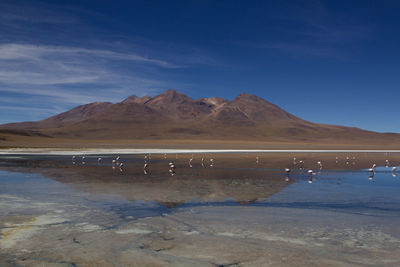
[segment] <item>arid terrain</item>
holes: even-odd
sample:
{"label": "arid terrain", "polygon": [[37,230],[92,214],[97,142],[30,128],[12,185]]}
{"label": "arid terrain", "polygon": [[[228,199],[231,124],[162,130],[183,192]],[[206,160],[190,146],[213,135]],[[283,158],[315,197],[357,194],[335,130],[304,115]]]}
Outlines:
{"label": "arid terrain", "polygon": [[37,122],[12,123],[0,125],[0,147],[155,147],[166,148],[170,147],[203,148],[262,148],[266,149],[277,148],[323,148],[327,149],[334,148],[387,148],[400,148],[400,135],[393,133],[377,133],[356,128],[313,123],[297,117],[263,99],[253,95],[241,94],[231,101],[216,97],[194,100],[183,94],[173,90],[169,90],[164,93],[153,97],[141,97],[131,96],[119,103],[98,102],[80,106],[65,112]]}

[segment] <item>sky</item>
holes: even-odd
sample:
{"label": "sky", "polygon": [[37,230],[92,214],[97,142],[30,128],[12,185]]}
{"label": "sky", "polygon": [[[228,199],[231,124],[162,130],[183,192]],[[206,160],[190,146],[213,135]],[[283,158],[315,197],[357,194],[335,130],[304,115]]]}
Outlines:
{"label": "sky", "polygon": [[172,88],[194,98],[218,96],[231,100],[243,92],[257,95],[304,119],[315,122],[349,126],[382,132],[400,132],[399,114],[400,76],[400,1],[338,1],[209,1],[205,0],[165,1],[144,0],[140,1],[72,1],[38,1],[0,0],[0,123],[39,120],[87,103],[101,101],[118,102],[131,95],[154,96]]}

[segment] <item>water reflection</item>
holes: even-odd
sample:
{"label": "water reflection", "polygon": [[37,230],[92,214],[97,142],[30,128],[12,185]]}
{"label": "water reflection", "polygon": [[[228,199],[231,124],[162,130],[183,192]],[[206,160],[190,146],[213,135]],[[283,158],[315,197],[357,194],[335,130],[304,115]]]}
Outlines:
{"label": "water reflection", "polygon": [[[360,157],[344,157],[332,156],[328,159],[326,155],[311,155],[314,157],[281,157],[279,161],[270,162],[274,159],[264,157],[260,155],[256,157],[256,162],[246,155],[227,158],[219,157],[215,159],[215,155],[177,155],[173,156],[164,154],[156,155],[147,154],[143,156],[92,156],[72,157],[72,165],[69,157],[34,156],[28,157],[4,157],[1,164],[4,170],[23,172],[37,172],[52,180],[65,184],[77,190],[97,195],[117,195],[129,201],[154,201],[170,208],[187,203],[208,203],[225,202],[229,199],[237,203],[254,203],[267,198],[294,184],[300,183],[309,184],[308,192],[314,195],[315,185],[331,180],[328,167],[337,166],[339,161],[343,164],[340,170],[341,176],[351,176],[355,173],[369,172],[368,180],[376,181],[378,175],[390,173],[392,178],[396,178],[396,167],[392,167],[391,171],[386,170],[390,160],[382,161],[384,167],[376,167],[375,162],[372,168],[359,171],[351,169],[346,162],[353,162],[357,159],[360,166],[370,165],[371,160],[364,160]],[[342,179],[335,180],[336,184],[342,184]],[[316,171],[306,168],[315,165]],[[392,159],[391,164],[397,163],[396,159]],[[283,167],[292,164],[292,168]],[[269,167],[274,164],[274,168]]]}
{"label": "water reflection", "polygon": [[[355,263],[383,266],[388,262],[398,263],[400,236],[398,229],[400,218],[400,182],[393,167],[399,163],[398,157],[370,157],[366,155],[291,155],[257,155],[258,159],[247,155],[165,155],[147,154],[138,156],[85,156],[83,165],[81,158],[45,156],[19,156],[0,158],[0,228],[0,250],[12,259],[19,257],[12,265],[33,265],[31,260],[47,261],[56,264],[60,258],[69,257],[70,265],[88,265],[85,260],[101,259],[111,266],[116,259],[124,259],[128,254],[132,257],[120,262],[121,267],[150,254],[149,267],[160,257],[174,260],[164,264],[187,263],[194,265],[226,266],[238,263],[238,258],[251,265],[263,255],[268,255],[257,262],[265,263],[275,254],[278,260],[275,265],[282,263],[282,257],[294,258],[286,266],[334,265],[339,266]],[[227,251],[233,251],[225,261],[217,262]],[[368,171],[374,161],[378,163],[372,173]],[[391,168],[386,168],[385,159],[389,160]],[[216,253],[212,261],[207,257]],[[312,260],[298,264],[305,258]],[[316,261],[314,255],[322,255]],[[199,259],[199,254],[208,256]],[[332,263],[332,259],[342,260]]]}

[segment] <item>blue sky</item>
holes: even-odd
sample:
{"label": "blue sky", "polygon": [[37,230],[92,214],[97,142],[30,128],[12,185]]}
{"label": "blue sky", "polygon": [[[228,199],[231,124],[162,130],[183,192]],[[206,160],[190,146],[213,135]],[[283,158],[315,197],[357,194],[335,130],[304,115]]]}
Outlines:
{"label": "blue sky", "polygon": [[298,116],[310,121],[358,127],[383,132],[400,132],[398,100],[400,96],[400,3],[396,1],[169,1],[14,1],[1,0],[0,5],[0,123],[43,119],[81,104],[98,101],[118,102],[130,95],[155,95],[172,87],[194,98],[216,96],[232,99],[241,92],[256,94]]}

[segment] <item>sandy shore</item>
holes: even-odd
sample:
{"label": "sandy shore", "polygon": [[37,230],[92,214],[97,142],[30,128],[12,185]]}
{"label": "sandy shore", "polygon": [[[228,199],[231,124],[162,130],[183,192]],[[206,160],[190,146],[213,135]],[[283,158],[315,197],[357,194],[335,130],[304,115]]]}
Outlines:
{"label": "sandy shore", "polygon": [[103,149],[95,148],[89,149],[85,148],[77,149],[53,148],[9,148],[0,150],[0,155],[16,154],[23,155],[42,155],[46,154],[51,155],[99,155],[122,154],[159,154],[194,153],[198,154],[205,153],[400,153],[400,150],[382,149],[324,149],[326,150],[318,149],[179,149],[151,148],[127,149],[117,148]]}

